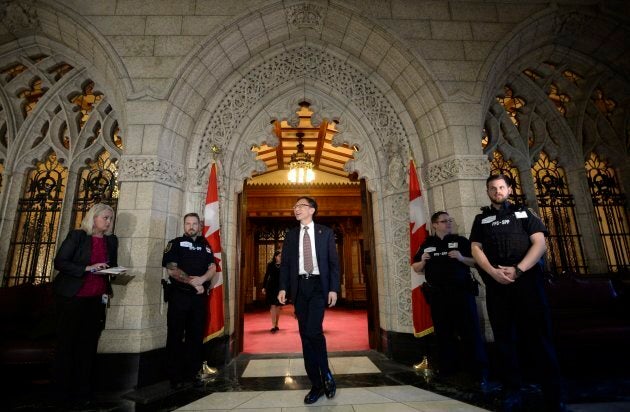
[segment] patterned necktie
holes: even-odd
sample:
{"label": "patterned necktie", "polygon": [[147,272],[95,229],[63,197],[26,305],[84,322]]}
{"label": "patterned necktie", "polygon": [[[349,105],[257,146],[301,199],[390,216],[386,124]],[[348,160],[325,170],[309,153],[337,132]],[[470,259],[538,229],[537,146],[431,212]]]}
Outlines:
{"label": "patterned necktie", "polygon": [[313,269],[313,264],[312,253],[311,242],[310,237],[308,233],[308,226],[304,226],[303,245],[303,251],[304,269],[308,274],[312,273]]}

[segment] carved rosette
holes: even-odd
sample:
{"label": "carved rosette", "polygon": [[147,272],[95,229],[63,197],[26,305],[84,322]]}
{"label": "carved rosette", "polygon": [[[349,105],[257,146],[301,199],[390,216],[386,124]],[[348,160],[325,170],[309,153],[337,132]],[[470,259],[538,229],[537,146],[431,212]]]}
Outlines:
{"label": "carved rosette", "polygon": [[490,172],[490,164],[485,156],[460,156],[446,159],[430,164],[426,172],[426,182],[429,187],[440,185],[453,180],[464,179],[486,179]]}
{"label": "carved rosette", "polygon": [[123,156],[120,162],[119,182],[130,181],[151,181],[161,183],[171,187],[183,188],[185,181],[185,176],[183,166],[173,162],[153,156]]}

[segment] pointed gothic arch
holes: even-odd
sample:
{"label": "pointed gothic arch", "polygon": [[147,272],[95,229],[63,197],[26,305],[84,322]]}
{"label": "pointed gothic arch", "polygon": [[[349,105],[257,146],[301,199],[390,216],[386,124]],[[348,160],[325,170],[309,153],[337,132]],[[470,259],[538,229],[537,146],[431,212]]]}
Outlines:
{"label": "pointed gothic arch", "polygon": [[[406,332],[411,329],[410,288],[408,246],[408,207],[407,168],[410,155],[419,164],[437,159],[426,159],[420,140],[439,140],[438,131],[445,123],[439,108],[442,96],[433,78],[412,53],[387,32],[341,6],[306,3],[286,4],[274,2],[230,25],[218,36],[194,50],[171,94],[160,142],[167,163],[184,165],[182,172],[186,179],[182,186],[183,208],[200,210],[213,146],[220,151],[215,158],[219,165],[222,237],[227,246],[226,265],[237,268],[235,253],[237,196],[245,179],[260,167],[249,150],[252,143],[273,142],[267,130],[270,121],[291,113],[267,107],[293,90],[300,90],[300,99],[310,101],[319,106],[323,117],[340,120],[342,131],[336,142],[357,144],[365,150],[346,166],[367,178],[376,212],[379,277],[397,307],[387,310],[381,325],[390,330]],[[349,25],[351,21],[365,26],[367,35],[359,40],[360,46],[328,41],[327,32],[339,29],[338,22]],[[302,22],[299,11],[308,7],[317,24]],[[279,31],[265,31],[264,22],[267,17],[283,28]],[[326,14],[338,13],[339,20],[334,22],[325,18]],[[252,30],[245,31],[238,29],[246,23]]]}

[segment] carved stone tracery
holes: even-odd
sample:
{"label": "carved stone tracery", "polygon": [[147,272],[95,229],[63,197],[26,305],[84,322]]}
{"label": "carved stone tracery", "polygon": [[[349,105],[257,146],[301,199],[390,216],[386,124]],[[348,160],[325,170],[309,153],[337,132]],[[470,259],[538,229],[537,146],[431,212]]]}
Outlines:
{"label": "carved stone tracery", "polygon": [[459,156],[430,164],[426,172],[426,182],[429,187],[439,185],[455,179],[484,179],[488,176],[490,169],[486,156]]}
{"label": "carved stone tracery", "polygon": [[[195,187],[202,191],[207,177],[211,146],[219,147],[223,168],[221,172],[226,179],[220,189],[222,198],[228,199],[228,194],[237,192],[238,185],[260,166],[250,148],[252,143],[260,143],[268,138],[270,131],[265,123],[274,118],[291,117],[291,111],[269,117],[271,107],[288,107],[286,101],[263,103],[265,108],[261,111],[261,103],[274,96],[287,84],[300,85],[300,89],[314,91],[334,90],[338,100],[347,102],[347,107],[334,109],[327,107],[321,114],[327,119],[336,109],[340,127],[348,131],[342,141],[359,145],[360,149],[355,158],[346,164],[346,171],[357,172],[364,177],[369,174],[368,187],[372,187],[378,195],[374,200],[387,218],[377,223],[384,226],[378,231],[382,239],[378,239],[378,255],[382,256],[382,276],[387,284],[386,289],[394,306],[392,323],[387,326],[394,329],[411,327],[408,218],[408,193],[406,181],[409,146],[407,134],[398,115],[402,108],[397,110],[367,75],[347,62],[314,45],[302,46],[269,58],[248,72],[232,86],[214,110],[197,147],[193,149],[196,172]],[[368,123],[356,128],[351,122],[366,119]],[[321,103],[330,105],[333,98],[320,96]],[[243,119],[251,119],[244,131]]]}
{"label": "carved stone tracery", "polygon": [[[374,147],[383,148],[389,142],[396,141],[402,150],[408,153],[409,147],[405,131],[396,112],[386,97],[368,78],[351,65],[324,51],[312,46],[304,46],[273,57],[248,72],[234,85],[215,110],[200,142],[198,153],[205,154],[210,153],[209,147],[216,144],[224,153],[236,128],[241,120],[247,116],[252,107],[275,89],[287,83],[306,79],[320,83],[332,88],[358,107],[370,122],[380,141],[374,143]],[[196,165],[198,171],[206,170],[209,162],[208,154],[197,157]],[[198,185],[204,180],[201,173],[198,177]]]}
{"label": "carved stone tracery", "polygon": [[179,188],[183,187],[185,180],[185,173],[182,165],[174,163],[170,161],[153,156],[123,156],[120,163],[120,168],[119,181],[151,181],[165,184],[166,185]]}

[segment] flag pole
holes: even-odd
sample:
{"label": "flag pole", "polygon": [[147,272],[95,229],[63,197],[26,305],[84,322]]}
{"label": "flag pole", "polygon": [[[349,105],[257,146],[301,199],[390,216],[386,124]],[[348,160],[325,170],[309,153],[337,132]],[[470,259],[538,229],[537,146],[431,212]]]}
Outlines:
{"label": "flag pole", "polygon": [[[434,331],[432,319],[430,313],[430,308],[422,292],[422,280],[421,275],[413,270],[411,263],[422,244],[428,235],[427,228],[427,220],[419,177],[417,172],[415,159],[410,154],[408,175],[409,197],[410,249],[411,283],[411,292],[413,327],[414,337],[421,338],[430,334]],[[425,378],[429,377],[431,373],[427,354],[427,346],[426,342],[422,342],[425,349],[422,361],[413,365],[415,370],[424,374]]]}

